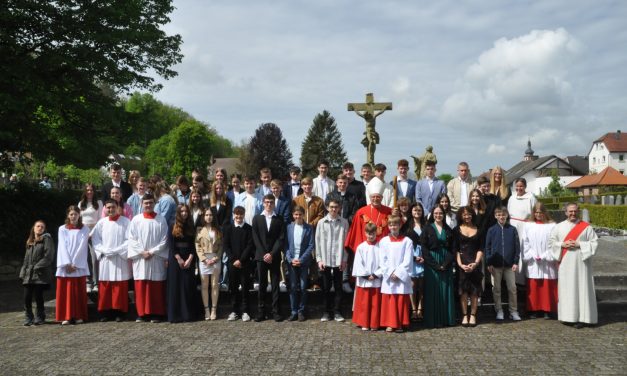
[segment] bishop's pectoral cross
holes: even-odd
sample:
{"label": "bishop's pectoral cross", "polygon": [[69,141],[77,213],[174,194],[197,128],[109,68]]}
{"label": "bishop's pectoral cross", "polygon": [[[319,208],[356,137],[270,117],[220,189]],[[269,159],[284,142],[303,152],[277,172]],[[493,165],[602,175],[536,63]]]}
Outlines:
{"label": "bishop's pectoral cross", "polygon": [[392,102],[382,102],[378,103],[374,102],[374,98],[372,93],[368,93],[366,96],[366,103],[349,103],[347,107],[347,111],[354,111],[359,116],[363,118],[366,122],[366,130],[364,133],[364,138],[361,142],[363,146],[367,148],[367,162],[374,167],[374,157],[376,146],[379,142],[379,136],[375,129],[376,123],[376,118],[387,110],[392,110]]}

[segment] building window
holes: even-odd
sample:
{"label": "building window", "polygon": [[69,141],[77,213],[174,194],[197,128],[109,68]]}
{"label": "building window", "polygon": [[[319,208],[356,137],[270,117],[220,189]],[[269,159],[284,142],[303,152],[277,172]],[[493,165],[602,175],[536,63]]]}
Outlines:
{"label": "building window", "polygon": [[593,157],[593,164],[596,164],[597,163],[596,158],[597,157]]}
{"label": "building window", "polygon": [[604,155],[602,158],[602,163],[605,163],[606,162],[606,158]]}
{"label": "building window", "polygon": [[625,175],[625,170],[619,170],[619,172],[623,175]]}
{"label": "building window", "polygon": [[619,161],[623,162],[624,160],[624,154],[619,154],[618,158],[619,160]]}

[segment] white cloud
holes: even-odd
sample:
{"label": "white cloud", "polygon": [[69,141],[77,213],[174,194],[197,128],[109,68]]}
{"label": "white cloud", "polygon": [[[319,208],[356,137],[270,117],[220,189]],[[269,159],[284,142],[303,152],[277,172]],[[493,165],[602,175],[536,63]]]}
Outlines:
{"label": "white cloud", "polygon": [[496,41],[493,47],[480,55],[477,62],[468,67],[463,80],[459,84],[458,90],[448,97],[444,103],[440,119],[445,123],[471,125],[475,129],[508,131],[520,126],[524,122],[539,121],[547,117],[561,116],[567,113],[572,103],[572,89],[568,74],[568,70],[580,48],[580,43],[563,28],[555,30],[534,30],[527,34],[517,38],[509,39],[502,38]]}
{"label": "white cloud", "polygon": [[504,145],[502,145],[490,144],[487,149],[486,152],[491,155],[496,155],[504,153],[507,149]]}

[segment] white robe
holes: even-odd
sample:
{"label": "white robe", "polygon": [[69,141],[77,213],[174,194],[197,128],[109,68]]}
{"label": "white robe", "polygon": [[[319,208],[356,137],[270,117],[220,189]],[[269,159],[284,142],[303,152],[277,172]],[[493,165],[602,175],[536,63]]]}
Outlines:
{"label": "white robe", "polygon": [[[381,289],[381,294],[412,294],[411,278],[411,274],[413,266],[413,243],[410,238],[405,237],[400,241],[392,241],[388,235],[380,240],[379,245],[379,255],[378,260],[379,264],[379,268],[376,274],[382,278]],[[393,273],[399,278],[394,281],[390,277]]]}
{"label": "white robe", "polygon": [[[168,250],[167,246],[168,232],[168,226],[165,219],[161,215],[157,215],[154,219],[146,218],[141,214],[134,217],[130,224],[128,234],[128,258],[132,260],[134,280],[165,281],[167,269],[165,264],[168,258]],[[144,259],[141,254],[144,250],[148,251],[154,256],[148,259]]]}
{"label": "white robe", "polygon": [[[56,277],[79,277],[89,275],[89,269],[87,259],[88,249],[89,227],[85,225],[80,229],[69,230],[65,225],[59,227],[58,234],[57,261]],[[72,264],[78,269],[71,273],[66,272],[65,266]]]}
{"label": "white robe", "polygon": [[370,245],[366,242],[362,242],[357,248],[355,252],[352,274],[356,279],[356,286],[364,288],[379,288],[381,285],[381,278],[377,278],[373,280],[369,280],[364,276],[375,275],[378,268],[378,260],[379,248],[377,244]]}
{"label": "white robe", "polygon": [[526,274],[527,278],[536,279],[557,279],[557,260],[553,257],[553,253],[548,244],[551,231],[555,227],[555,223],[543,223],[528,222],[525,226],[524,231],[521,235],[523,241],[522,256],[523,260],[526,265]]}
{"label": "white robe", "polygon": [[[588,226],[577,239],[581,247],[567,251],[560,263],[558,271],[558,319],[564,322],[597,324],[598,316],[591,258],[596,252],[598,238],[592,227]],[[551,234],[549,243],[555,259],[559,259],[562,252],[562,245],[566,236],[576,224],[568,221],[563,221],[555,226]]]}
{"label": "white robe", "polygon": [[124,281],[130,279],[130,270],[127,256],[128,250],[128,230],[131,220],[121,215],[117,220],[113,221],[106,217],[99,220],[94,228],[92,232],[92,244],[99,261],[99,279],[103,281]]}
{"label": "white robe", "polygon": [[[516,227],[519,237],[521,251],[523,248],[523,236],[525,225],[529,222],[526,222],[527,218],[531,216],[533,212],[533,207],[537,201],[535,197],[531,192],[527,192],[521,196],[514,194],[511,196],[508,202],[508,210],[510,218],[510,224]],[[526,267],[521,256],[519,260],[518,269],[516,273],[516,283],[520,285],[525,285],[526,283],[525,279]]]}

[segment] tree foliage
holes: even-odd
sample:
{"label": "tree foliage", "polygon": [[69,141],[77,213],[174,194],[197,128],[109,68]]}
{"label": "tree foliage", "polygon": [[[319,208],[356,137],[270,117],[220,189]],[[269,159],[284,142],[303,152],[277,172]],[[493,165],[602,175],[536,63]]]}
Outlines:
{"label": "tree foliage", "polygon": [[443,173],[436,177],[439,177],[437,178],[443,181],[445,185],[449,183],[448,182],[454,178],[455,177],[451,174],[447,173]]}
{"label": "tree foliage", "polygon": [[314,176],[318,175],[317,168],[318,161],[325,160],[329,162],[329,170],[328,175],[334,179],[342,170],[342,164],[348,159],[342,141],[342,136],[333,118],[328,111],[324,110],[323,112],[316,115],[305,139],[302,144],[301,155],[301,168],[304,176]]}
{"label": "tree foliage", "polygon": [[566,192],[563,186],[561,185],[559,175],[557,169],[553,169],[551,172],[551,181],[548,185],[547,188],[547,192],[550,197],[554,197],[562,195]]}
{"label": "tree foliage", "polygon": [[292,159],[292,155],[279,127],[273,123],[264,123],[259,126],[255,132],[255,134],[245,146],[240,149],[240,168],[246,174],[257,174],[261,168],[268,167],[272,172],[272,176],[276,178],[283,179],[289,176],[289,169],[293,164]]}
{"label": "tree foliage", "polygon": [[146,150],[145,161],[150,175],[157,173],[162,175],[167,181],[172,181],[179,175],[189,175],[194,168],[203,168],[211,163],[211,157],[228,157],[233,155],[233,151],[229,141],[219,136],[215,131],[204,124],[195,120],[187,120],[160,138],[152,141]]}
{"label": "tree foliage", "polygon": [[73,163],[77,166],[87,166],[102,161],[120,141],[119,132],[123,113],[117,103],[116,93],[125,92],[134,87],[151,90],[159,89],[154,73],[166,79],[177,75],[171,68],[182,60],[180,52],[181,37],[177,35],[169,36],[160,28],[169,22],[168,14],[174,9],[170,0],[146,0],[142,1],[110,0],[83,2],[71,0],[5,0],[0,7],[0,70],[0,151],[21,153],[30,152],[39,160],[53,159],[60,163]]}

